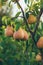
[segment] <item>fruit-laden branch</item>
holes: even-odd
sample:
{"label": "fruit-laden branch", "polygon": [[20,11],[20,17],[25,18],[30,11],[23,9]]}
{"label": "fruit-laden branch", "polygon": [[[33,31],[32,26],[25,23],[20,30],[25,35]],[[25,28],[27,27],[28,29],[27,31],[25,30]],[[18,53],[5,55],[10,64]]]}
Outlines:
{"label": "fruit-laden branch", "polygon": [[37,16],[37,21],[34,31],[34,37],[36,32],[36,31],[38,28],[38,26],[40,22],[40,18],[43,12],[43,9],[41,7],[40,12],[40,13],[38,17]]}
{"label": "fruit-laden branch", "polygon": [[25,22],[27,26],[28,30],[31,34],[33,40],[35,43],[35,40],[33,36],[33,33],[30,28],[28,24],[28,21],[24,12],[19,2],[17,1],[19,0],[16,0],[17,5],[18,4],[21,9],[23,16]]}
{"label": "fruit-laden branch", "polygon": [[[41,15],[42,15],[43,11],[42,7],[40,10],[40,13],[37,19],[37,24],[36,24],[34,32],[33,33],[28,25],[28,22],[23,10],[21,6],[18,1],[19,0],[16,0],[17,3],[21,9],[23,16],[23,17],[28,29],[32,36],[33,41],[36,43],[35,39],[34,38],[36,31],[38,28],[39,23]],[[43,65],[43,52],[41,52],[42,56],[42,65]],[[27,46],[27,45],[26,44],[26,46]],[[27,52],[27,49],[26,50]]]}
{"label": "fruit-laden branch", "polygon": [[19,0],[16,0],[17,3],[21,9],[23,16],[25,22],[28,28],[28,29],[32,35],[32,32],[29,26],[28,27],[28,22],[23,10],[21,6],[18,1]]}
{"label": "fruit-laden branch", "polygon": [[[43,8],[41,8],[40,11],[40,13],[38,17],[37,18],[37,24],[36,24],[33,36],[35,36],[35,34],[38,28],[38,26],[40,22],[40,18],[43,12]],[[43,65],[43,50],[42,52],[43,49],[39,49],[41,53],[42,57],[42,65]]]}

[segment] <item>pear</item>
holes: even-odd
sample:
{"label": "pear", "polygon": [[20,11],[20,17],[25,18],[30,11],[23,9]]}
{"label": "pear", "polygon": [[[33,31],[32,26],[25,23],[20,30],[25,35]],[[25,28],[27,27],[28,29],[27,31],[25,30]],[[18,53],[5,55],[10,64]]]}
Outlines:
{"label": "pear", "polygon": [[41,61],[42,59],[41,55],[37,54],[36,57],[36,61]]}
{"label": "pear", "polygon": [[37,43],[37,47],[39,48],[43,48],[43,37],[40,37],[40,38]]}
{"label": "pear", "polygon": [[33,15],[29,15],[28,19],[28,23],[31,24],[36,22],[37,20],[37,18]]}
{"label": "pear", "polygon": [[5,30],[5,35],[8,36],[12,36],[13,34],[13,27],[11,26],[7,26]]}
{"label": "pear", "polygon": [[14,32],[13,37],[15,39],[23,39],[24,37],[24,33],[22,28],[21,27],[18,31]]}

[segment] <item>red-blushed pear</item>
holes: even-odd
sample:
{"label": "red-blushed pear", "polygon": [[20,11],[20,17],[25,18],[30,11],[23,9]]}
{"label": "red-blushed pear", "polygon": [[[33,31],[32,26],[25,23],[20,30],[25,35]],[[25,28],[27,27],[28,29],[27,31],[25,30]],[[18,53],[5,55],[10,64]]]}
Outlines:
{"label": "red-blushed pear", "polygon": [[21,39],[28,40],[28,34],[24,29],[20,28],[19,29],[19,30],[15,32],[14,31],[13,38],[16,39]]}
{"label": "red-blushed pear", "polygon": [[40,37],[40,38],[37,43],[37,47],[39,48],[43,48],[43,37]]}
{"label": "red-blushed pear", "polygon": [[15,32],[14,31],[13,38],[16,39],[23,39],[24,37],[24,33],[22,28],[19,28],[19,30]]}
{"label": "red-blushed pear", "polygon": [[42,60],[42,56],[39,54],[37,54],[36,57],[36,61],[41,61]]}
{"label": "red-blushed pear", "polygon": [[12,36],[13,34],[13,27],[8,25],[5,30],[5,35],[8,36]]}
{"label": "red-blushed pear", "polygon": [[28,36],[29,38],[27,31],[23,30],[24,34],[24,40],[28,40]]}
{"label": "red-blushed pear", "polygon": [[31,14],[30,14],[28,18],[28,23],[31,24],[36,22],[37,20],[36,16],[35,16]]}

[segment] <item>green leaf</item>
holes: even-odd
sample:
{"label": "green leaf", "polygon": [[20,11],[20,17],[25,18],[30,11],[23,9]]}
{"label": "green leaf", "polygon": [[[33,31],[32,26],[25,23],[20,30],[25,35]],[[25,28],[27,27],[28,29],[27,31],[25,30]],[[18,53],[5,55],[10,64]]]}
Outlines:
{"label": "green leaf", "polygon": [[41,8],[43,8],[43,0],[40,1],[41,5]]}
{"label": "green leaf", "polygon": [[16,17],[18,17],[21,13],[22,12],[18,12],[15,16]]}

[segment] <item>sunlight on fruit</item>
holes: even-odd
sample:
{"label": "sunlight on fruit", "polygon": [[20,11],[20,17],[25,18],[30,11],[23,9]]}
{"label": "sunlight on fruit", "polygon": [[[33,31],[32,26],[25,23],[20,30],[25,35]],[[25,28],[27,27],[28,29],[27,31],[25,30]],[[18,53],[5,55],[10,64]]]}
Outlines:
{"label": "sunlight on fruit", "polygon": [[41,61],[42,59],[41,55],[37,54],[36,57],[36,61]]}

